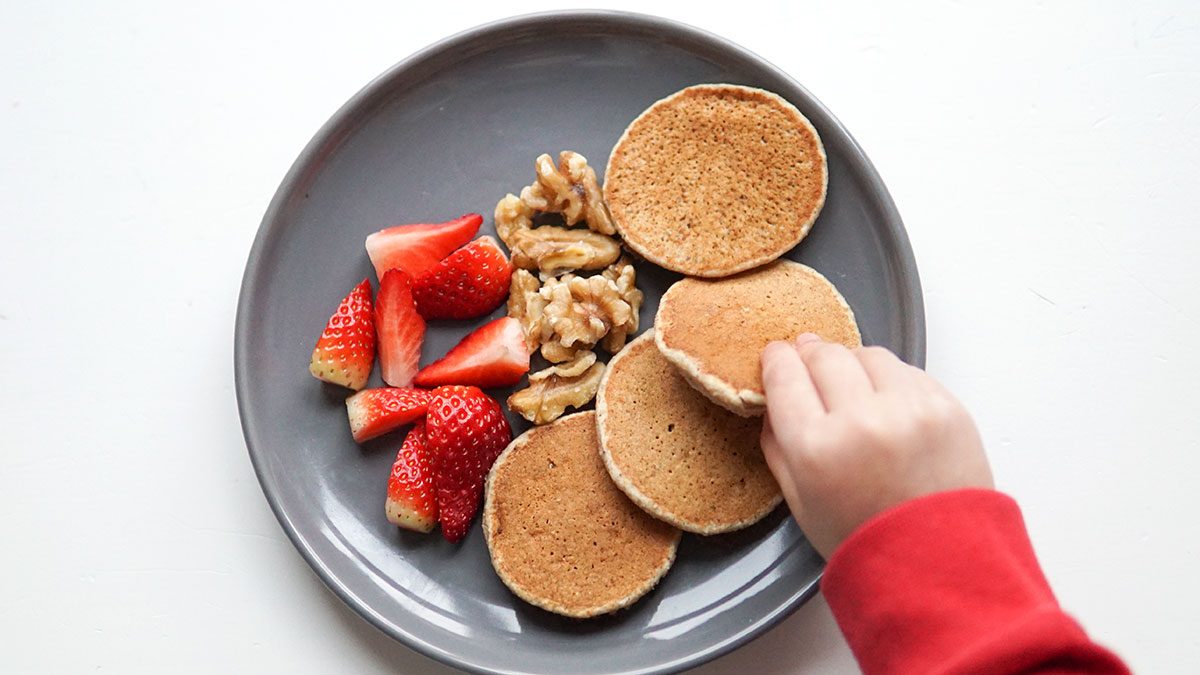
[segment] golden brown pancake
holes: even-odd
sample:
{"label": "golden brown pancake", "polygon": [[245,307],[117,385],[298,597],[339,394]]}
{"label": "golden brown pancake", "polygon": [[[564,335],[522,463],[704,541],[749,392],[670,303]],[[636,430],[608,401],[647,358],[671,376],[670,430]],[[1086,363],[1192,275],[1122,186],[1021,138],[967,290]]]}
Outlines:
{"label": "golden brown pancake", "polygon": [[861,346],[861,338],[852,310],[834,286],[823,276],[808,266],[782,259],[767,266],[720,280],[686,278],[672,285],[662,296],[655,322],[655,338],[661,352],[699,392],[728,410],[743,416],[761,416],[765,411],[760,355],[770,341],[792,339],[807,331],[851,348]]}
{"label": "golden brown pancake", "polygon": [[774,93],[725,83],[691,86],[655,103],[631,123],[613,149],[606,171],[604,194],[616,227],[627,244],[650,262],[691,276],[724,277],[776,259],[805,238],[825,201],[828,172],[825,151],[815,128],[795,107]]}
{"label": "golden brown pancake", "polygon": [[644,333],[611,359],[597,394],[597,418],[602,458],[614,482],[636,503],[651,514],[686,531],[710,535],[743,528],[761,519],[781,501],[779,489],[765,462],[759,444],[761,420],[739,417],[711,403],[684,380],[676,368],[661,355],[651,333]]}
{"label": "golden brown pancake", "polygon": [[483,525],[494,568],[505,584],[521,599],[552,612],[580,618],[607,613],[629,605],[652,589],[671,567],[681,532],[647,515],[614,486],[600,459],[594,413],[590,411],[566,416],[549,425],[532,428],[513,441],[492,467],[486,485]]}

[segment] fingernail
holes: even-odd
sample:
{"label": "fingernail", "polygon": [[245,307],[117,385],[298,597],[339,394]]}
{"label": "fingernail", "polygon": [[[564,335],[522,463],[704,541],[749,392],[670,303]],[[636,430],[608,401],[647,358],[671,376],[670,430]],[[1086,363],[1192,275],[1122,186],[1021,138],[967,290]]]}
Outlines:
{"label": "fingernail", "polygon": [[822,338],[814,333],[806,332],[797,337],[795,341],[796,346],[801,346],[808,343],[815,342],[821,342]]}

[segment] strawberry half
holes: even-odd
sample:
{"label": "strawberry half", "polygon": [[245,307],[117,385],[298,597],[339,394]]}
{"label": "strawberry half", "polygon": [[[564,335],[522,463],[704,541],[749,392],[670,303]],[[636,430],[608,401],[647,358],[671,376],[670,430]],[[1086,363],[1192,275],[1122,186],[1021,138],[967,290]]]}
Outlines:
{"label": "strawberry half", "polygon": [[512,432],[499,404],[476,387],[448,386],[433,390],[426,416],[426,435],[428,448],[433,461],[439,516],[443,534],[448,541],[455,542],[462,540],[479,508],[485,478],[492,465],[511,440]]}
{"label": "strawberry half", "polygon": [[361,443],[389,432],[420,418],[425,414],[430,398],[430,393],[424,390],[409,388],[379,388],[365,390],[351,396],[345,401],[352,435],[355,441]]}
{"label": "strawberry half", "polygon": [[429,533],[438,522],[438,514],[432,466],[427,447],[425,425],[419,420],[406,436],[393,465],[388,483],[385,510],[388,521],[400,527],[424,533]]}
{"label": "strawberry half", "polygon": [[375,315],[382,378],[388,384],[395,387],[405,387],[411,385],[418,368],[421,347],[426,327],[424,319],[418,313],[413,301],[410,276],[401,269],[390,269],[382,277],[376,300]]}
{"label": "strawberry half", "polygon": [[413,293],[419,313],[427,319],[467,319],[485,316],[501,304],[508,295],[513,267],[492,236],[484,236],[457,250],[415,279]]}
{"label": "strawberry half", "polygon": [[530,354],[520,321],[510,317],[504,317],[488,323],[469,334],[442,358],[422,369],[415,377],[415,384],[424,388],[450,384],[473,385],[483,388],[506,387],[516,384],[530,368]]}
{"label": "strawberry half", "polygon": [[414,224],[394,226],[375,232],[366,238],[365,247],[380,281],[389,269],[402,268],[415,278],[419,277],[445,257],[472,239],[482,223],[482,216],[478,214],[468,214],[454,220],[435,224]]}
{"label": "strawberry half", "polygon": [[310,362],[310,373],[320,380],[360,391],[366,384],[374,363],[376,340],[370,281],[365,279],[342,300],[334,314],[329,319],[313,350]]}

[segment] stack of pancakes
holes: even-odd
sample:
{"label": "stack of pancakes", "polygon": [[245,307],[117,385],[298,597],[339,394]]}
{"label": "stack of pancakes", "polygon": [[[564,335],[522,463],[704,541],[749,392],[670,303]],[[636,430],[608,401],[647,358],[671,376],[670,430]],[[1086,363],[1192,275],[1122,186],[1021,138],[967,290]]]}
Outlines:
{"label": "stack of pancakes", "polygon": [[794,106],[771,92],[734,85],[702,85],[686,88],[654,104],[631,123],[612,151],[603,192],[616,227],[629,248],[648,261],[687,276],[662,295],[654,326],[611,358],[596,397],[596,411],[575,414],[529,431],[514,441],[496,463],[487,482],[484,518],[485,535],[497,574],[520,598],[551,611],[574,617],[593,616],[627,606],[652,589],[672,565],[681,530],[708,536],[747,527],[770,513],[783,499],[759,447],[764,400],[759,355],[768,342],[811,332],[852,347],[862,344],[852,310],[834,286],[812,267],[779,258],[806,237],[825,202],[828,174],[825,152],[816,130]]}

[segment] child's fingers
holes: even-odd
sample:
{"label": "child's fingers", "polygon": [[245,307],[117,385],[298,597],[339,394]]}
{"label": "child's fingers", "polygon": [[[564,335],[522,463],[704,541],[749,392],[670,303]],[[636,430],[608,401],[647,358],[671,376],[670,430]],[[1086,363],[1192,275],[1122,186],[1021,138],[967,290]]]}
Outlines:
{"label": "child's fingers", "polygon": [[806,341],[797,347],[802,361],[807,367],[813,383],[826,408],[830,411],[851,406],[856,402],[873,393],[874,389],[862,365],[848,349],[839,344],[820,341]]}
{"label": "child's fingers", "polygon": [[890,351],[882,347],[871,346],[856,349],[854,353],[867,375],[876,391],[907,389],[913,389],[917,387],[911,368],[897,357]]}
{"label": "child's fingers", "polygon": [[800,502],[792,470],[791,463],[786,451],[775,436],[769,414],[763,418],[763,428],[761,433],[760,442],[764,456],[769,468],[774,476],[789,507],[796,514],[800,513]]}
{"label": "child's fingers", "polygon": [[767,345],[762,354],[762,378],[768,409],[776,421],[783,423],[801,422],[823,415],[826,411],[807,369],[796,349],[791,344],[784,342],[774,342]]}

